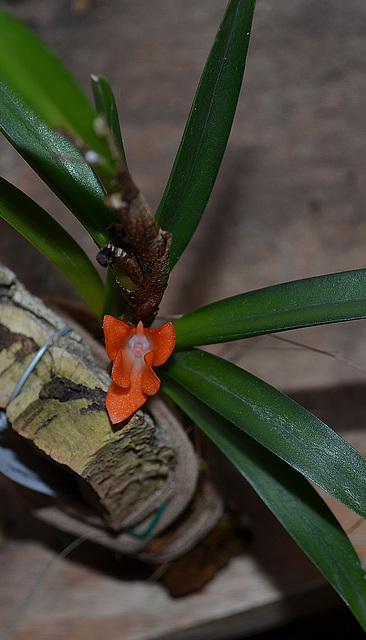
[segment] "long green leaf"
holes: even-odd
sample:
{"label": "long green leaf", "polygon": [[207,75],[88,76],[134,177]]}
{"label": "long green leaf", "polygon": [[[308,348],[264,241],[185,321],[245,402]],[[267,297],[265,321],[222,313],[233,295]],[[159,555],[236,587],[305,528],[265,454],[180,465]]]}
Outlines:
{"label": "long green leaf", "polygon": [[113,212],[106,207],[103,201],[104,193],[92,170],[85,162],[82,157],[66,139],[54,131],[25,104],[0,78],[0,129],[32,167],[76,216],[100,246],[109,240],[105,230],[115,216]]}
{"label": "long green leaf", "polygon": [[35,34],[21,22],[0,6],[0,74],[16,94],[41,118],[52,128],[64,128],[79,137],[89,147],[104,157],[106,161],[111,160],[109,150],[105,141],[98,136],[94,130],[93,125],[96,117],[96,113],[80,87],[62,63]]}
{"label": "long green leaf", "polygon": [[366,459],[330,428],[312,414],[282,393],[246,371],[227,361],[206,352],[195,350],[175,352],[166,365],[170,376],[187,390],[212,409],[244,431],[341,502],[365,519],[366,516]]}
{"label": "long green leaf", "polygon": [[309,326],[366,318],[366,268],[293,281],[245,293],[210,304],[183,316],[174,322],[177,336],[177,347],[182,348],[234,340],[269,333]]}
{"label": "long green leaf", "polygon": [[82,249],[66,231],[42,208],[18,189],[0,177],[0,216],[16,229],[54,264],[66,276],[99,319],[102,315],[103,305],[103,283],[96,269]]}
{"label": "long green leaf", "polygon": [[361,625],[366,631],[366,576],[359,559],[349,539],[322,499],[307,481],[296,471],[258,443],[205,405],[166,375],[163,382],[163,389],[187,414],[217,446],[234,465],[253,487],[262,499],[349,607]]}
{"label": "long green leaf", "polygon": [[100,246],[108,240],[105,230],[116,215],[104,204],[104,191],[94,173],[74,146],[55,130],[62,128],[75,135],[87,146],[98,152],[108,167],[109,172],[113,171],[107,144],[94,132],[93,125],[97,115],[78,86],[55,56],[23,25],[0,7],[0,129],[33,168],[79,219]]}
{"label": "long green leaf", "polygon": [[124,147],[121,132],[117,107],[114,95],[111,86],[105,77],[92,75],[91,77],[94,100],[97,112],[105,118],[118,149],[126,162]]}
{"label": "long green leaf", "polygon": [[175,264],[190,240],[204,211],[218,172],[232,125],[243,76],[255,3],[255,0],[230,0],[205,67],[192,107],[167,187],[157,212],[157,218],[161,227],[171,231],[173,235],[173,242],[171,254],[171,268]]}

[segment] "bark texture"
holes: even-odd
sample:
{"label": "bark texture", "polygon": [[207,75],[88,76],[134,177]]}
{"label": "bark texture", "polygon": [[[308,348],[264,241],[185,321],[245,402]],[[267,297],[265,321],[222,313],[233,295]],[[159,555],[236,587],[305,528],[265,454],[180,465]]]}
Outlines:
{"label": "bark texture", "polygon": [[[198,482],[198,464],[192,445],[172,410],[161,399],[151,398],[145,411],[138,411],[120,431],[114,431],[105,409],[105,395],[111,380],[105,369],[94,357],[89,345],[74,328],[66,335],[53,335],[68,325],[64,320],[24,289],[10,270],[0,268],[0,406],[6,410],[9,426],[3,433],[2,441],[21,453],[23,462],[44,472],[45,481],[55,489],[55,497],[24,489],[35,513],[46,520],[77,535],[85,535],[117,550],[158,562],[169,560],[186,552],[210,530],[221,513],[221,502],[212,486],[205,481]],[[55,337],[16,396],[11,398],[14,388],[39,349],[51,336]],[[174,524],[180,516],[179,525]]]}

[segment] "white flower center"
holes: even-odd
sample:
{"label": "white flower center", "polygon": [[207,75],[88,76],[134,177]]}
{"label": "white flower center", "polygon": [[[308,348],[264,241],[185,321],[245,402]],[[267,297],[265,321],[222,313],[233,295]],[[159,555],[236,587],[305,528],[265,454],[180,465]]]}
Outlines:
{"label": "white flower center", "polygon": [[134,355],[137,357],[141,357],[151,350],[151,347],[148,338],[144,335],[140,335],[134,334],[136,335],[131,336],[128,342],[129,347]]}

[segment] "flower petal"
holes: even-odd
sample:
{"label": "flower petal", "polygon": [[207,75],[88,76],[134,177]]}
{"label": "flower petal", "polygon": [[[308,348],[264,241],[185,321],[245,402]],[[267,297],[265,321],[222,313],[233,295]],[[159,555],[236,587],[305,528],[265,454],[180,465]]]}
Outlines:
{"label": "flower petal", "polygon": [[136,387],[132,386],[127,389],[123,388],[112,382],[108,390],[106,398],[106,408],[112,424],[118,423],[127,419],[144,404],[148,396],[142,392],[140,387]]}
{"label": "flower petal", "polygon": [[110,315],[104,315],[103,328],[105,336],[105,343],[108,357],[112,360],[114,360],[120,348],[123,347],[125,342],[129,337],[133,328],[130,324],[125,323]]}
{"label": "flower petal", "polygon": [[150,329],[146,329],[151,335],[151,339],[154,346],[154,358],[151,366],[159,366],[166,362],[166,361],[172,353],[175,347],[176,341],[176,336],[174,327],[172,323],[168,322],[155,330]]}
{"label": "flower petal", "polygon": [[127,388],[131,386],[131,374],[134,363],[134,361],[130,354],[128,349],[120,349],[117,353],[113,365],[111,376],[113,381],[120,387]]}
{"label": "flower petal", "polygon": [[144,365],[141,370],[142,374],[141,381],[141,386],[142,392],[150,396],[155,395],[160,387],[160,380],[151,367],[154,357],[154,352],[150,352],[144,355]]}

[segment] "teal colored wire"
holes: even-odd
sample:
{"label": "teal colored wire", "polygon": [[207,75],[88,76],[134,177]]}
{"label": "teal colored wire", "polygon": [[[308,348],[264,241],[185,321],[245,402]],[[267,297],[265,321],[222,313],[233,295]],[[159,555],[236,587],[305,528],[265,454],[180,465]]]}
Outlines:
{"label": "teal colored wire", "polygon": [[164,503],[159,507],[158,507],[153,516],[151,521],[143,532],[137,532],[131,529],[126,531],[127,534],[134,537],[143,539],[149,535],[153,530],[157,524],[161,517],[168,503],[168,501]]}

